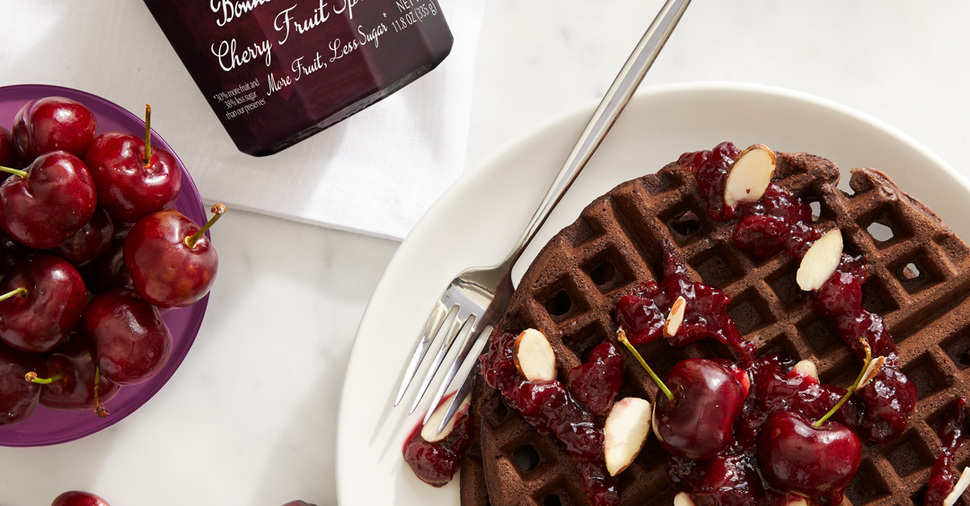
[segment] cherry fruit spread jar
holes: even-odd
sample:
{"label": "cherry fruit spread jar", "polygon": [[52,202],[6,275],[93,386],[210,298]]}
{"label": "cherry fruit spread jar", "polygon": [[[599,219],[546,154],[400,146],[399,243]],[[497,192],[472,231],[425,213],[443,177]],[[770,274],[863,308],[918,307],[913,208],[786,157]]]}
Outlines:
{"label": "cherry fruit spread jar", "polygon": [[275,153],[332,125],[396,91],[436,67],[449,53],[454,42],[437,0],[143,0],[240,151],[257,156]]}

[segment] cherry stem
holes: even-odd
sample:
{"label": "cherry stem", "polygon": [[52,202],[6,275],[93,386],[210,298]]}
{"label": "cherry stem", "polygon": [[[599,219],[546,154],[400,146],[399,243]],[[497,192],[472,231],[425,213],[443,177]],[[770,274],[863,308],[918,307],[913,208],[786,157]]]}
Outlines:
{"label": "cherry stem", "polygon": [[99,397],[100,371],[100,367],[96,365],[95,369],[94,388],[93,388],[95,408],[94,409],[95,414],[101,418],[108,417],[109,413],[103,406],[100,402]]}
{"label": "cherry stem", "polygon": [[872,360],[871,348],[865,339],[860,338],[860,342],[865,352],[865,358],[860,372],[852,384],[843,396],[829,411],[813,424],[814,427],[819,427],[839,410],[848,399],[859,387],[870,368],[870,364]]}
{"label": "cherry stem", "polygon": [[0,302],[1,302],[18,295],[22,297],[26,297],[28,292],[27,288],[19,287],[4,294],[0,295]]}
{"label": "cherry stem", "polygon": [[627,338],[624,330],[621,327],[617,332],[617,338],[633,355],[660,389],[671,402],[675,401],[674,395],[659,377],[646,362],[629,340]]}
{"label": "cherry stem", "polygon": [[25,379],[29,382],[44,385],[54,383],[63,379],[65,375],[63,371],[58,371],[54,376],[47,378],[40,378],[37,373],[32,371],[25,374]]}
{"label": "cherry stem", "polygon": [[22,178],[26,178],[28,173],[26,171],[9,167],[4,166],[0,166],[0,171],[15,175]]}
{"label": "cherry stem", "polygon": [[146,131],[145,136],[145,157],[143,160],[144,167],[148,167],[149,165],[151,153],[151,129],[150,125],[151,117],[151,105],[146,103],[145,124]]}
{"label": "cherry stem", "polygon": [[213,215],[197,232],[185,239],[185,243],[190,249],[195,247],[196,243],[203,235],[227,210],[226,205],[219,203],[210,208]]}

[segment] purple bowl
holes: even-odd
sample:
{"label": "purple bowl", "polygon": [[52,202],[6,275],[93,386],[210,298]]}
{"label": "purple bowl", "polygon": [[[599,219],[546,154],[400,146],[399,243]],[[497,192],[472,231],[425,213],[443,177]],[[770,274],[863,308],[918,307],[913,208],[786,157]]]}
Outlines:
{"label": "purple bowl", "polygon": [[[162,316],[172,333],[173,345],[170,359],[157,374],[143,383],[121,387],[117,395],[104,404],[110,414],[105,418],[100,418],[91,410],[53,410],[40,405],[28,419],[18,423],[0,427],[0,446],[21,447],[51,445],[71,441],[102,430],[122,420],[149,400],[171,377],[184,359],[193,343],[203,320],[209,295],[191,306],[165,311]],[[75,89],[46,85],[16,85],[0,87],[0,124],[10,130],[16,112],[29,100],[51,96],[61,96],[81,102],[93,111],[97,118],[99,132],[118,131],[144,137],[145,123],[142,119],[108,100]],[[152,144],[173,154],[182,173],[181,193],[174,208],[201,225],[208,219],[196,187],[190,175],[169,145],[153,131]]]}

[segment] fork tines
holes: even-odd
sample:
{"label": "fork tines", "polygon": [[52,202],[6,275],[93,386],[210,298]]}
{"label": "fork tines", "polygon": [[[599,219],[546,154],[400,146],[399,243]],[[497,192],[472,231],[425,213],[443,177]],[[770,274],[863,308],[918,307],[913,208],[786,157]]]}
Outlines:
{"label": "fork tines", "polygon": [[[434,381],[446,359],[452,355],[452,359],[445,374],[441,377],[440,382],[422,423],[427,423],[431,415],[441,402],[458,375],[469,356],[476,357],[480,354],[492,327],[487,324],[484,329],[476,329],[480,321],[479,316],[472,313],[461,319],[462,308],[456,304],[446,311],[444,305],[439,303],[435,308],[424,329],[414,346],[393,406],[400,404],[422,366],[425,362],[434,343],[438,342],[437,349],[432,358],[418,389],[409,411],[409,415],[415,412]],[[459,388],[443,422],[442,427],[450,420],[465,394],[468,388]],[[468,382],[473,365],[466,367],[465,374],[460,377],[462,386]],[[451,353],[459,341],[461,344],[456,354]]]}

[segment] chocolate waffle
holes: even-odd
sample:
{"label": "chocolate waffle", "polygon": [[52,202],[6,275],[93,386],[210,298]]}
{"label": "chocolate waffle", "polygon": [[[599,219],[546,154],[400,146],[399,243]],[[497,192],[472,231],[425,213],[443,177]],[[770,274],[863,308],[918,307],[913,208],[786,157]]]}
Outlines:
{"label": "chocolate waffle", "polygon": [[[578,219],[551,239],[524,274],[500,326],[513,332],[533,326],[546,334],[557,354],[560,375],[580,363],[593,347],[616,336],[613,309],[616,298],[642,280],[661,278],[662,242],[669,241],[697,280],[724,290],[732,299],[728,312],[743,335],[758,346],[759,354],[777,351],[794,358],[814,360],[822,382],[847,387],[859,370],[855,358],[827,322],[815,314],[794,280],[799,261],[784,253],[759,259],[731,245],[732,222],[714,222],[708,216],[693,175],[674,162],[656,173],[623,183],[585,208]],[[864,308],[882,315],[899,348],[903,371],[915,385],[919,397],[907,430],[885,445],[863,444],[862,465],[846,490],[844,504],[922,504],[930,469],[941,448],[936,427],[957,396],[970,396],[970,251],[933,211],[898,188],[885,174],[873,169],[852,170],[849,194],[838,189],[839,169],[831,162],[815,155],[778,153],[774,182],[811,203],[816,224],[822,229],[841,228],[847,253],[863,256],[872,266],[872,274],[863,286]],[[588,503],[575,464],[550,436],[541,436],[505,404],[500,394],[483,383],[476,386],[473,408],[480,425],[480,447],[466,456],[461,477],[462,505],[580,505]],[[668,482],[663,465],[665,455],[652,434],[634,463],[616,479],[622,504],[671,504],[676,491]],[[680,359],[704,356],[732,357],[732,351],[710,339],[676,349],[659,340],[639,349],[661,377]],[[627,358],[620,397],[631,395],[654,400],[657,388],[636,362]],[[956,453],[954,464],[960,469],[970,464],[970,444]]]}

